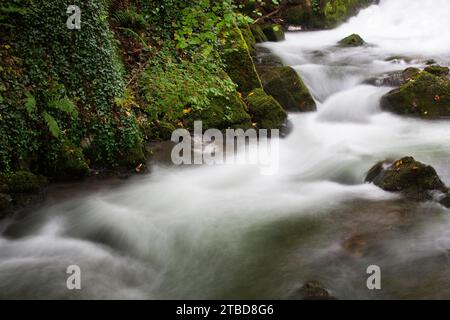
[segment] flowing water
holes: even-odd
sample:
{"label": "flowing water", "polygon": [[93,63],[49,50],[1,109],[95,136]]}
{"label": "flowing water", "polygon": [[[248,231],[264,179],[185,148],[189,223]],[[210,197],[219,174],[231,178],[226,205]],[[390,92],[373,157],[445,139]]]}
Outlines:
{"label": "flowing water", "polygon": [[[317,100],[318,112],[289,115],[294,130],[280,142],[280,168],[276,175],[261,175],[257,166],[216,166],[176,167],[162,164],[153,166],[151,174],[114,185],[97,186],[88,182],[74,186],[77,192],[57,186],[66,199],[51,198],[41,208],[2,222],[0,242],[0,298],[62,298],[66,299],[115,298],[157,299],[176,298],[258,298],[287,299],[308,280],[319,281],[339,299],[450,298],[450,211],[434,203],[411,203],[363,182],[367,169],[380,160],[410,156],[435,167],[442,179],[450,186],[450,127],[447,121],[426,121],[399,117],[379,110],[379,98],[391,89],[363,84],[366,79],[387,71],[401,70],[409,66],[423,66],[426,59],[433,59],[447,66],[450,62],[450,0],[382,0],[379,5],[369,7],[337,29],[326,31],[289,33],[285,42],[264,45],[299,72]],[[82,273],[82,291],[69,291],[66,287],[66,267],[73,264],[80,266]],[[366,268],[373,264],[380,266],[382,273],[382,290],[369,291],[366,286]],[[358,48],[337,48],[334,43],[352,33],[359,33],[370,45]],[[394,56],[403,56],[409,59],[388,59]]]}

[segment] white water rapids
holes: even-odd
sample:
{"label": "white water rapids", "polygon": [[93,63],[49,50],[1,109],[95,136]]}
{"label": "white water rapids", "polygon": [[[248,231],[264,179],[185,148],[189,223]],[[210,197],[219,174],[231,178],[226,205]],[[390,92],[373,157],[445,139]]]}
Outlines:
{"label": "white water rapids", "polygon": [[[294,129],[280,144],[280,170],[276,175],[263,176],[256,166],[208,166],[183,168],[159,165],[147,176],[134,178],[117,187],[105,187],[73,196],[67,192],[65,201],[48,201],[40,210],[2,222],[0,241],[0,298],[85,299],[248,298],[286,299],[306,281],[318,280],[338,298],[450,298],[450,220],[449,211],[435,203],[416,204],[410,203],[363,182],[368,169],[381,159],[411,156],[434,167],[446,184],[450,186],[450,123],[446,121],[427,121],[404,118],[380,111],[379,98],[391,89],[362,84],[364,80],[381,73],[413,66],[423,67],[426,60],[433,59],[444,65],[450,65],[450,0],[381,0],[380,4],[369,7],[337,29],[327,31],[288,33],[285,42],[263,44],[286,63],[299,71],[318,103],[318,112],[289,115]],[[366,268],[372,264],[380,265],[382,272],[382,291],[369,291],[366,286]],[[69,291],[66,287],[66,267],[74,264],[80,266],[82,273],[82,291]],[[356,48],[336,48],[335,43],[351,33],[358,33],[371,46]],[[413,59],[408,63],[402,60],[385,61],[392,56],[403,56]]]}

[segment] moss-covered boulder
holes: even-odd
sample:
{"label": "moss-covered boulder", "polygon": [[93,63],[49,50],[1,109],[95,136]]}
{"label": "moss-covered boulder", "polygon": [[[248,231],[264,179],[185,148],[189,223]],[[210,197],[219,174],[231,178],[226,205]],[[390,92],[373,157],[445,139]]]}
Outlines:
{"label": "moss-covered boulder", "polygon": [[216,128],[220,129],[229,128],[238,128],[247,129],[252,127],[251,118],[247,110],[247,106],[238,94],[235,92],[230,94],[226,97],[218,97],[212,98],[210,107],[203,110],[194,111],[185,119],[186,127],[192,128],[195,120],[202,120],[204,130],[211,128]]}
{"label": "moss-covered boulder", "polygon": [[273,42],[277,42],[285,40],[285,34],[282,26],[278,24],[266,24],[261,26],[263,32],[269,41]]}
{"label": "moss-covered boulder", "polygon": [[46,178],[42,176],[33,174],[33,173],[25,171],[19,171],[12,174],[8,175],[3,179],[5,179],[8,191],[11,194],[27,193],[32,194],[36,194],[42,192],[45,187],[47,186],[48,182]]}
{"label": "moss-covered boulder", "polygon": [[261,81],[256,71],[249,49],[240,29],[236,27],[227,39],[227,42],[223,51],[222,56],[225,66],[225,71],[229,76],[238,86],[238,90],[244,95],[248,95],[253,89],[262,87]]}
{"label": "moss-covered boulder", "polygon": [[292,67],[285,66],[281,67],[276,67],[269,70],[262,75],[263,82],[265,91],[276,99],[285,110],[290,111],[299,111],[303,112],[316,110],[316,105],[308,89],[296,71]]}
{"label": "moss-covered boulder", "polygon": [[264,33],[260,25],[256,24],[252,24],[254,25],[250,25],[250,29],[253,35],[256,42],[259,43],[265,42],[269,41],[267,37]]}
{"label": "moss-covered boulder", "polygon": [[357,34],[353,34],[344,38],[338,42],[338,45],[342,47],[355,47],[362,46],[366,44],[364,40]]}
{"label": "moss-covered boulder", "polygon": [[433,167],[424,164],[417,161],[412,157],[406,157],[393,162],[384,161],[377,164],[369,170],[366,178],[366,182],[371,182],[385,191],[394,192],[399,192],[412,199],[417,200],[430,200],[432,197],[429,192],[436,191],[447,192],[448,190],[445,185],[441,180]]}
{"label": "moss-covered boulder", "polygon": [[247,104],[249,109],[249,113],[251,114],[253,122],[257,124],[258,128],[265,129],[280,129],[285,122],[287,118],[287,114],[281,106],[273,97],[269,95],[262,89],[256,89],[250,93],[246,99]]}
{"label": "moss-covered boulder", "polygon": [[61,147],[58,159],[55,161],[53,169],[51,174],[55,179],[60,180],[76,180],[81,179],[89,175],[89,167],[84,156],[82,149],[69,142],[61,144]]}
{"label": "moss-covered boulder", "polygon": [[425,71],[432,74],[436,76],[442,77],[446,77],[449,73],[449,69],[450,68],[437,65],[432,65],[427,67],[423,70]]}
{"label": "moss-covered boulder", "polygon": [[437,118],[450,116],[450,81],[444,78],[436,76],[425,71],[423,71],[406,83],[398,88],[393,90],[381,98],[381,107],[385,110],[400,114],[422,117],[423,118]]}

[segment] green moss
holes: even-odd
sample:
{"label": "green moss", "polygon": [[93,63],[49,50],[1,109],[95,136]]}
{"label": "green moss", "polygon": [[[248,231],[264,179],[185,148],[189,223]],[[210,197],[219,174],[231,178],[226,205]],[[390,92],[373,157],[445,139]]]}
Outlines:
{"label": "green moss", "polygon": [[417,75],[421,72],[421,70],[417,68],[411,67],[407,67],[402,73],[402,75],[405,80],[414,78]]}
{"label": "green moss", "polygon": [[251,57],[249,49],[240,30],[236,27],[227,39],[227,42],[222,54],[222,58],[225,64],[225,70],[229,76],[238,86],[238,90],[245,95],[255,88],[263,87],[256,71],[255,66]]}
{"label": "green moss", "polygon": [[315,103],[308,89],[300,77],[294,69],[290,67],[285,66],[283,67],[276,67],[271,69],[263,75],[264,88],[266,92],[275,98],[286,111],[312,111],[316,110]]}
{"label": "green moss", "polygon": [[254,56],[256,52],[256,40],[248,24],[244,24],[244,25],[240,27],[241,32],[244,39],[251,55],[252,56]]}
{"label": "green moss", "polygon": [[449,73],[449,69],[448,67],[444,67],[437,65],[433,65],[425,68],[424,71],[425,71],[432,74],[436,76],[444,77],[448,75]]}
{"label": "green moss", "polygon": [[365,42],[360,36],[356,34],[353,34],[343,39],[338,42],[339,46],[346,47],[355,47],[362,46],[366,43]]}
{"label": "green moss", "polygon": [[33,174],[29,172],[25,171],[19,171],[12,174],[6,175],[5,179],[9,193],[13,194],[18,193],[28,193],[35,194],[41,192],[45,187],[48,183],[45,177]]}
{"label": "green moss", "polygon": [[278,24],[266,24],[261,26],[261,28],[263,32],[269,41],[273,42],[277,42],[285,40],[285,35],[282,26]]}
{"label": "green moss", "polygon": [[264,33],[260,25],[254,24],[249,26],[253,35],[257,43],[267,42],[268,40],[267,36]]}
{"label": "green moss", "polygon": [[139,80],[140,94],[144,104],[145,111],[148,115],[150,122],[154,122],[155,130],[162,125],[169,127],[181,127],[192,129],[194,121],[202,120],[205,128],[215,128],[222,129],[242,125],[251,126],[250,117],[246,111],[245,105],[240,98],[236,90],[236,86],[226,73],[220,69],[210,69],[201,63],[195,63],[182,60],[178,61],[168,60],[164,63],[160,61],[148,67]]}
{"label": "green moss", "polygon": [[396,113],[427,118],[450,117],[450,81],[440,77],[437,77],[425,71],[423,71],[405,84],[382,97],[381,102],[382,109]]}
{"label": "green moss", "polygon": [[267,129],[278,129],[283,125],[287,118],[287,114],[276,100],[271,96],[266,94],[263,89],[256,89],[252,91],[246,99],[250,114],[252,115],[253,122],[257,123],[258,128]]}

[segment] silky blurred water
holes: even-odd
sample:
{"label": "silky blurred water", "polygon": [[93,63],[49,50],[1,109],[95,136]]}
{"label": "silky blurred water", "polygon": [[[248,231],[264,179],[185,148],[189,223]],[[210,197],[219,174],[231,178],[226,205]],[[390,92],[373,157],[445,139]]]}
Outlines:
{"label": "silky blurred water", "polygon": [[[280,142],[280,167],[277,174],[264,176],[257,166],[214,166],[176,167],[164,164],[154,165],[151,173],[114,186],[101,186],[88,192],[65,193],[65,199],[47,202],[42,208],[2,222],[0,242],[0,298],[79,299],[215,299],[219,298],[272,299],[288,298],[307,281],[318,280],[339,299],[450,298],[450,272],[449,268],[450,232],[450,211],[434,203],[411,203],[363,182],[367,169],[380,160],[410,156],[435,167],[442,179],[450,186],[450,127],[447,121],[428,121],[404,118],[380,111],[378,99],[392,88],[364,85],[364,80],[384,72],[424,65],[427,58],[448,65],[450,61],[450,38],[445,32],[450,29],[450,0],[381,0],[380,5],[369,7],[337,29],[326,31],[289,33],[285,42],[262,44],[299,72],[318,103],[318,112],[289,115],[294,130]],[[366,286],[366,268],[372,264],[380,265],[382,272],[382,291],[369,291]],[[69,291],[66,287],[66,267],[73,264],[79,265],[82,272],[82,291]],[[335,42],[352,33],[359,33],[370,46],[358,48],[338,48]],[[88,188],[88,183],[72,186],[73,190]],[[391,60],[392,56],[406,56],[405,60]]]}

